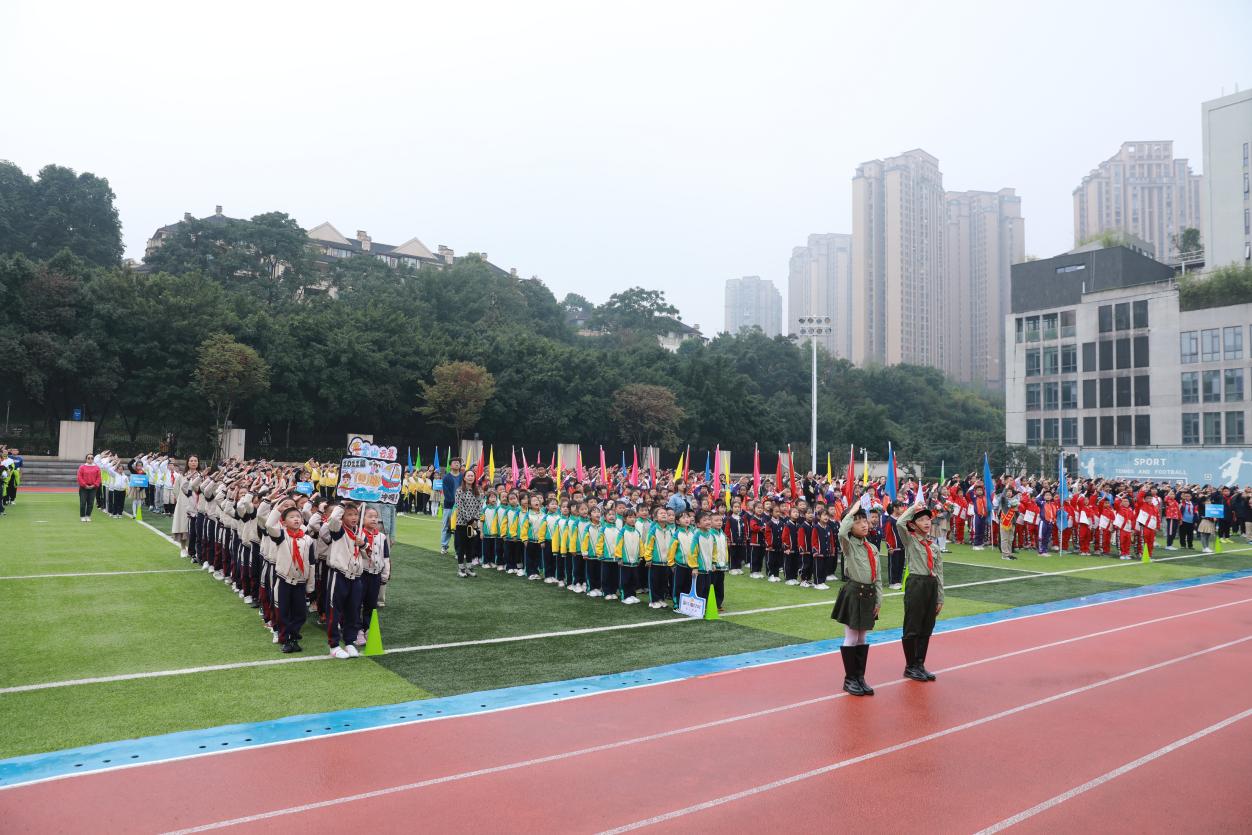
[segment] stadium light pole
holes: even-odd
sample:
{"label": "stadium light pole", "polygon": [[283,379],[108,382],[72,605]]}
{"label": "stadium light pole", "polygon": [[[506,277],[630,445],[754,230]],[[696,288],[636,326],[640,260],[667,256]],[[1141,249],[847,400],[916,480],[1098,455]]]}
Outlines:
{"label": "stadium light pole", "polygon": [[811,370],[811,472],[817,472],[817,337],[831,334],[833,330],[830,317],[809,316],[798,318],[800,336],[809,338],[812,353]]}

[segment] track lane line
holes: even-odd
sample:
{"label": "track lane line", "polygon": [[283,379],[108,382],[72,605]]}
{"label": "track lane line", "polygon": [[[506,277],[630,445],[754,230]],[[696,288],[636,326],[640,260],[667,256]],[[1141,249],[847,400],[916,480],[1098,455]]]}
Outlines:
{"label": "track lane line", "polygon": [[[489,767],[338,797],[179,830],[169,835],[203,832],[385,796],[569,759],[628,747],[778,714],[847,697],[846,693],[838,692],[813,698],[671,730]],[[1118,633],[1136,628],[1252,602],[1252,597],[1240,600],[1124,625],[1017,650],[936,670],[936,674],[945,674],[976,667],[1034,652]],[[878,689],[902,685],[907,679],[898,678],[874,687]]]}
{"label": "track lane line", "polygon": [[1076,797],[1101,786],[1190,744],[1252,716],[1252,707],[1187,736],[1174,741],[1145,755],[1073,788],[979,831],[976,835],[992,835],[1020,823]]}
{"label": "track lane line", "polygon": [[1252,634],[1240,638],[1130,671],[982,717],[890,746],[736,792],[600,832],[599,835],[619,835],[718,807],[803,781],[908,749],[1077,695],[1244,643],[1252,639]]}

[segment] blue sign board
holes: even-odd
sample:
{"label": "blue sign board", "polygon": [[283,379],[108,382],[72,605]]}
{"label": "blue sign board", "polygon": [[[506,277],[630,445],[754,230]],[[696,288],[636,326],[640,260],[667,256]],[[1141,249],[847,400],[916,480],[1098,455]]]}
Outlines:
{"label": "blue sign board", "polygon": [[82,421],[82,408],[75,408],[72,412],[72,421]]}
{"label": "blue sign board", "polygon": [[295,492],[310,496],[314,493],[314,487],[312,481],[301,481],[296,484]]}
{"label": "blue sign board", "polygon": [[1076,475],[1082,478],[1179,482],[1198,485],[1233,486],[1252,482],[1252,449],[1229,448],[1223,449],[1177,449],[1171,448],[1132,450],[1112,450],[1083,448],[1077,454],[1078,466]]}
{"label": "blue sign board", "polygon": [[147,488],[149,485],[149,477],[145,474],[132,474],[129,479],[129,486],[133,488]]}

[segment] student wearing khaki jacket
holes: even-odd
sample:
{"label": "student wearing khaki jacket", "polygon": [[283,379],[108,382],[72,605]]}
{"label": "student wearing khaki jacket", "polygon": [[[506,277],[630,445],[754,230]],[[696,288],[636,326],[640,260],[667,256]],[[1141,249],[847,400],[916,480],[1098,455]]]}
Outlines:
{"label": "student wearing khaki jacket", "polygon": [[312,568],[312,538],[305,535],[303,516],[293,501],[287,498],[270,512],[266,520],[266,530],[275,546],[275,587],[279,616],[278,636],[284,653],[301,652],[301,632],[307,617],[307,595],[313,589],[314,575]]}
{"label": "student wearing khaki jacket", "polygon": [[932,519],[930,510],[923,502],[908,507],[898,519],[898,532],[904,548],[908,574],[904,594],[904,620],[902,634],[902,643],[906,660],[905,677],[918,681],[934,681],[936,677],[925,668],[924,663],[937,616],[942,609],[944,601],[943,560],[941,550],[931,536]]}

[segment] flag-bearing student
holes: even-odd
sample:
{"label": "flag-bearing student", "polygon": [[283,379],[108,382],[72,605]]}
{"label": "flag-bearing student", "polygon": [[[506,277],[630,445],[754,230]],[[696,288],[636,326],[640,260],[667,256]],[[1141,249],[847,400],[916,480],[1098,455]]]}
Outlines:
{"label": "flag-bearing student", "polygon": [[302,652],[299,642],[302,638],[301,632],[307,618],[307,594],[313,589],[314,575],[312,568],[312,539],[305,535],[303,516],[293,500],[287,499],[271,510],[266,519],[266,532],[273,543],[276,555],[275,566],[275,586],[279,627],[275,642],[282,642],[282,653]]}
{"label": "flag-bearing student", "polygon": [[364,558],[361,552],[360,508],[355,504],[350,503],[335,506],[326,524],[330,545],[327,559],[330,570],[330,584],[328,590],[330,610],[327,626],[327,635],[331,656],[340,659],[355,657],[359,654],[353,643],[360,626],[359,620],[362,605]]}
{"label": "flag-bearing student", "polygon": [[870,522],[862,506],[854,504],[840,522],[839,541],[844,567],[849,579],[840,589],[831,617],[845,626],[845,637],[841,651],[845,673],[843,689],[854,696],[874,695],[874,691],[865,681],[868,653],[867,637],[879,615],[882,601],[882,574],[877,547],[869,540]]}
{"label": "flag-bearing student", "polygon": [[[362,610],[359,629],[354,642],[357,646],[363,646],[366,642],[366,631],[370,628],[374,611],[377,607],[382,589],[389,580],[391,571],[391,557],[389,540],[385,531],[381,527],[379,510],[369,507],[364,514],[362,552],[364,559],[362,578]],[[467,472],[467,479],[473,475]]]}
{"label": "flag-bearing student", "polygon": [[931,535],[933,521],[929,507],[924,503],[917,503],[906,508],[899,518],[899,533],[908,566],[907,583],[904,592],[904,621],[902,635],[902,643],[906,661],[905,677],[918,681],[934,681],[936,677],[926,669],[924,664],[937,616],[941,612],[944,601],[943,559],[941,552]]}

